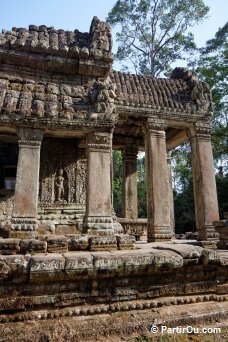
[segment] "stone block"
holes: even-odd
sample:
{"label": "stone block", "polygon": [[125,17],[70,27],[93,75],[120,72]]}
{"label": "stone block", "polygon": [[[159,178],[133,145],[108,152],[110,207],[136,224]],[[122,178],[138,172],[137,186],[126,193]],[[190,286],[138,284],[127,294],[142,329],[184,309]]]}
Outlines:
{"label": "stone block", "polygon": [[91,251],[102,251],[117,250],[117,241],[115,236],[114,235],[110,235],[108,236],[98,236],[90,237],[89,240],[89,247]]}
{"label": "stone block", "polygon": [[118,274],[123,274],[124,272],[124,268],[125,262],[123,254],[120,252],[110,252],[112,253],[107,252],[103,252],[101,253],[95,253],[93,254],[94,262],[94,268],[98,274],[108,275],[113,274],[111,275]]}
{"label": "stone block", "polygon": [[195,264],[199,263],[199,261],[203,253],[203,248],[202,248],[198,246],[183,244],[178,244],[175,243],[171,244],[159,244],[158,246],[154,247],[154,249],[163,250],[176,252],[178,254],[184,259],[184,263],[187,264]]}
{"label": "stone block", "polygon": [[19,243],[20,245],[20,241],[19,239],[9,238],[7,239],[0,239],[0,254],[5,255],[9,255],[16,254],[20,252],[20,248]]}
{"label": "stone block", "polygon": [[10,256],[5,256],[3,257],[5,262],[10,268],[12,273],[15,273],[21,275],[27,274],[29,273],[29,269],[30,257],[19,255],[8,255]]}
{"label": "stone block", "polygon": [[65,270],[68,276],[72,277],[73,276],[85,276],[92,275],[93,273],[93,256],[89,253],[83,252],[81,253],[68,253],[64,254],[64,256],[66,260],[65,266]]}
{"label": "stone block", "polygon": [[47,239],[47,249],[48,253],[64,253],[68,251],[68,247],[67,238],[64,236],[48,236]]}
{"label": "stone block", "polygon": [[219,238],[220,240],[217,244],[217,248],[220,249],[228,249],[228,220],[221,220],[213,222],[215,229],[219,234]]}
{"label": "stone block", "polygon": [[170,269],[182,267],[183,265],[183,260],[182,256],[170,250],[161,250],[153,249],[153,247],[150,251],[154,258],[154,265],[156,269],[159,268],[163,267],[164,268],[170,268]]}
{"label": "stone block", "polygon": [[118,249],[121,250],[131,250],[135,248],[134,245],[136,241],[135,237],[134,236],[126,235],[118,235],[117,237],[116,235]]}
{"label": "stone block", "polygon": [[26,240],[21,240],[20,245],[20,249],[21,253],[25,254],[28,253],[32,254],[33,253],[45,253],[47,250],[47,242],[45,241],[41,241],[33,239],[28,239]]}
{"label": "stone block", "polygon": [[67,224],[63,225],[65,224],[58,224],[57,226],[56,224],[55,232],[57,235],[76,234],[78,233],[78,229],[77,229],[76,225]]}
{"label": "stone block", "polygon": [[124,267],[126,271],[131,273],[134,272],[143,272],[146,270],[153,269],[154,267],[154,257],[149,251],[145,250],[146,251],[141,250],[137,250],[133,252],[121,252],[123,253],[124,263]]}
{"label": "stone block", "polygon": [[64,279],[65,259],[62,255],[52,253],[54,254],[44,255],[39,255],[33,256],[31,257],[30,266],[30,280],[36,282],[48,281],[53,280],[60,280]]}
{"label": "stone block", "polygon": [[87,250],[89,247],[89,237],[86,235],[79,235],[68,234],[70,235],[66,235],[68,243],[68,247],[69,251],[74,251]]}
{"label": "stone block", "polygon": [[2,280],[8,278],[9,273],[10,275],[11,269],[1,257],[0,258],[0,280]]}

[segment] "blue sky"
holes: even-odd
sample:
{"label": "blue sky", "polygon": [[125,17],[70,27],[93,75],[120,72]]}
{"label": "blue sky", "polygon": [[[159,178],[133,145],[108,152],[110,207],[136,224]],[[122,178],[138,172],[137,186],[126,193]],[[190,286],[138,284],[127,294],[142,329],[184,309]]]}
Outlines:
{"label": "blue sky", "polygon": [[[102,20],[104,20],[116,1],[117,0],[32,0],[9,0],[11,1],[0,0],[0,29],[5,29],[10,30],[13,26],[18,27],[23,27],[27,28],[30,24],[53,26],[58,29],[73,30],[78,29],[83,32],[88,32],[91,21],[94,15],[98,16]],[[195,36],[195,41],[199,47],[204,45],[205,41],[213,37],[218,28],[224,25],[228,18],[228,0],[203,0],[210,7],[209,18],[204,21],[204,23],[191,29]]]}

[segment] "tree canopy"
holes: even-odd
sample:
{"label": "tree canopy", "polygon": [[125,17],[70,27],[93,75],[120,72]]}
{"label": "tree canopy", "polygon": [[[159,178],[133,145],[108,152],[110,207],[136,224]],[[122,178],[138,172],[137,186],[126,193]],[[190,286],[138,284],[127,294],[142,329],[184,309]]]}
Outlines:
{"label": "tree canopy", "polygon": [[[215,35],[215,37],[207,41],[205,47],[200,50],[200,56],[197,61],[197,66],[196,70],[201,76],[203,80],[209,84],[212,90],[212,94],[214,105],[214,115],[212,119],[213,130],[212,134],[213,152],[215,160],[220,162],[227,160],[228,156],[228,83],[228,22],[221,28],[219,28]],[[228,172],[228,164],[227,168],[226,172]]]}
{"label": "tree canopy", "polygon": [[195,48],[194,38],[192,34],[187,31],[190,27],[201,22],[206,15],[209,9],[202,0],[118,0],[108,15],[107,20],[112,26],[119,25],[121,30],[117,33],[117,41],[119,44],[117,54],[117,59],[122,62],[126,62],[134,67],[134,72],[148,75],[157,76],[163,72],[170,71],[170,65],[178,59],[184,59],[185,54]]}

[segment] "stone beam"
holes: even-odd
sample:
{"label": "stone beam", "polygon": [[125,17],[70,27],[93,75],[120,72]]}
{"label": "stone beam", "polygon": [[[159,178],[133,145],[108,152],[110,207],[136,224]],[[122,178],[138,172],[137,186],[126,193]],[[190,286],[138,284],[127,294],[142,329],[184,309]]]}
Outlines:
{"label": "stone beam", "polygon": [[186,129],[179,129],[169,128],[166,133],[167,149],[171,150],[172,149],[180,145],[186,141],[188,140],[188,138],[187,134]]}

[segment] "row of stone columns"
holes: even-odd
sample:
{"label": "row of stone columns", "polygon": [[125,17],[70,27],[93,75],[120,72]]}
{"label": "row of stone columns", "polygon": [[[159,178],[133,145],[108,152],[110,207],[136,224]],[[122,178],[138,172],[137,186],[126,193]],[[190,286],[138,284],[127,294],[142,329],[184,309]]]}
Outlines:
{"label": "row of stone columns", "polygon": [[[144,128],[146,159],[148,219],[148,241],[163,241],[170,240],[174,235],[174,222],[170,167],[168,169],[165,131],[167,123],[163,120],[149,118]],[[112,161],[112,130],[107,131],[95,131],[88,134],[86,142],[87,162],[87,188],[86,211],[84,224],[85,232],[93,232],[99,234],[109,234],[113,232],[112,211],[111,167]],[[18,128],[19,153],[13,215],[14,228],[30,231],[35,235],[39,185],[40,149],[44,131],[38,129],[24,128]],[[216,237],[212,222],[218,219],[218,208],[209,127],[201,124],[197,123],[189,132],[192,149],[192,159],[195,202],[196,222],[199,240],[212,239]],[[124,167],[123,212],[127,219],[137,219],[138,214],[137,203],[137,150],[136,146],[126,145],[123,161]]]}

